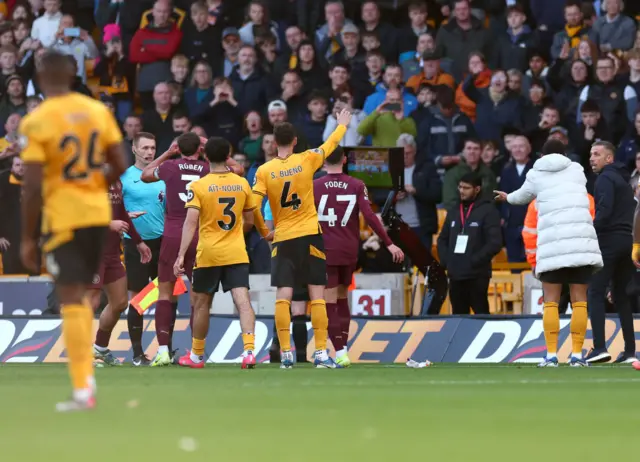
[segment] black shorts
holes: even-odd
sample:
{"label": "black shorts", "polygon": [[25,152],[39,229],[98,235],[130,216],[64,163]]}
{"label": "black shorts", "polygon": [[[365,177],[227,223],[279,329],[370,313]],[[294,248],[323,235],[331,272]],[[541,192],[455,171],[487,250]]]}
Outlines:
{"label": "black shorts", "polygon": [[139,292],[145,288],[150,282],[158,277],[158,261],[162,239],[162,237],[144,241],[151,251],[151,261],[147,264],[140,263],[140,255],[134,242],[130,239],[125,239],[124,250],[124,259],[127,275],[128,290],[135,292]]}
{"label": "black shorts", "polygon": [[81,284],[88,285],[92,284],[94,276],[98,271],[101,262],[103,247],[108,229],[107,227],[92,227],[79,229],[63,233],[57,233],[48,237],[45,246],[55,246],[47,253],[46,262],[47,270],[54,278],[56,284],[64,285]]}
{"label": "black shorts", "polygon": [[192,279],[192,288],[195,293],[205,293],[213,296],[218,290],[221,283],[224,293],[236,288],[249,288],[249,264],[235,264],[226,266],[210,267],[194,268]]}
{"label": "black shorts", "polygon": [[583,266],[581,267],[563,268],[538,274],[538,279],[542,282],[552,284],[589,284],[592,276],[594,274],[595,268],[591,266]]}
{"label": "black shorts", "polygon": [[273,244],[272,252],[271,285],[277,288],[283,287],[300,288],[309,285],[326,285],[327,280],[326,267],[326,259],[322,234],[315,234],[278,242]]}

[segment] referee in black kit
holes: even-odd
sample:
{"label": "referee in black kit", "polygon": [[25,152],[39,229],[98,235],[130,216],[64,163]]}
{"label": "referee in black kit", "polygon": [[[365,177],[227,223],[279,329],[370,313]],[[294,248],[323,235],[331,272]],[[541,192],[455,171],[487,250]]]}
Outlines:
{"label": "referee in black kit", "polygon": [[623,164],[614,161],[616,148],[610,142],[600,141],[593,144],[590,155],[590,162],[592,169],[598,176],[595,184],[594,197],[596,210],[594,223],[604,264],[603,268],[592,277],[588,292],[588,304],[592,326],[593,348],[586,358],[589,363],[609,362],[611,357],[607,350],[605,340],[605,300],[607,287],[610,283],[614,306],[618,312],[625,345],[625,349],[614,362],[619,363],[630,363],[635,361],[635,335],[630,301],[627,291],[635,270],[631,257],[633,240],[632,236],[634,215],[636,205],[632,189],[629,183],[630,175]]}

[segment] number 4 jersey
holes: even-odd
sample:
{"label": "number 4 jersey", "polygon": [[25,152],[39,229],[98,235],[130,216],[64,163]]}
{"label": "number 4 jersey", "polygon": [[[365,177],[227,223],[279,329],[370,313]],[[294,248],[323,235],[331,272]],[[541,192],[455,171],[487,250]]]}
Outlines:
{"label": "number 4 jersey", "polygon": [[267,197],[272,211],[275,229],[273,243],[321,233],[314,201],[313,190],[313,179],[315,172],[323,166],[325,157],[331,154],[336,148],[346,132],[346,127],[339,124],[323,145],[316,149],[312,149],[298,154],[292,154],[285,158],[276,157],[258,168],[253,185],[253,192],[263,197]]}
{"label": "number 4 jersey", "polygon": [[381,223],[371,208],[366,187],[362,181],[341,173],[339,174],[328,174],[314,181],[315,202],[317,207],[319,221],[322,228],[327,265],[336,266],[353,265],[357,262],[360,242],[359,213],[362,212],[366,221],[387,246],[393,244]]}
{"label": "number 4 jersey", "polygon": [[100,102],[77,93],[71,93],[63,96],[48,98],[21,122],[19,132],[19,143],[24,163],[43,164],[43,234],[53,233],[97,226],[107,226],[111,219],[111,206],[107,194],[107,186],[103,171],[107,148],[122,142],[121,132],[113,116],[107,107]]}
{"label": "number 4 jersey", "polygon": [[181,237],[184,223],[187,211],[185,205],[190,199],[190,188],[191,184],[208,174],[210,170],[209,165],[206,161],[187,158],[169,159],[164,162],[156,169],[155,176],[159,179],[165,182],[166,190],[165,196],[166,210],[163,236],[174,237]]}

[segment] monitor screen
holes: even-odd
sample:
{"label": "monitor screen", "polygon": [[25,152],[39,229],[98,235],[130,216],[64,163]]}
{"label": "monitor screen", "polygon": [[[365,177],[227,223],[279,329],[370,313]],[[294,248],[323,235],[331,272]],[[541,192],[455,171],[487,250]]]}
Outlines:
{"label": "monitor screen", "polygon": [[347,162],[345,168],[347,174],[364,182],[367,187],[373,189],[389,189],[400,190],[404,188],[404,149],[395,147],[391,148],[363,147],[345,147]]}

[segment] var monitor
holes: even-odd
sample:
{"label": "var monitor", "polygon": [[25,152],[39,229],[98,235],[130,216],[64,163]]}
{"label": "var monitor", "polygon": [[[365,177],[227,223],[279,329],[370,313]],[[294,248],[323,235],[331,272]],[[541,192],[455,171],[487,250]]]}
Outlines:
{"label": "var monitor", "polygon": [[347,174],[364,182],[368,189],[383,189],[399,191],[404,190],[404,148],[400,147],[383,148],[375,147],[345,147],[347,161],[345,168]]}

